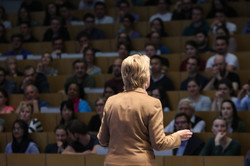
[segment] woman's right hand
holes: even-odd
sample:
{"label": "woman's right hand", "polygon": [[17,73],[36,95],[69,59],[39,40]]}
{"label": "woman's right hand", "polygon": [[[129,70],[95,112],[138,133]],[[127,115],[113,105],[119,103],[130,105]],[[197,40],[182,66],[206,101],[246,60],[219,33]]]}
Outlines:
{"label": "woman's right hand", "polygon": [[184,130],[180,130],[176,132],[176,133],[180,135],[182,141],[187,140],[192,137],[192,133],[193,134],[190,130],[186,129]]}
{"label": "woman's right hand", "polygon": [[220,143],[222,139],[222,138],[226,136],[226,132],[218,132],[216,136],[215,137],[215,144],[216,146],[220,145]]}

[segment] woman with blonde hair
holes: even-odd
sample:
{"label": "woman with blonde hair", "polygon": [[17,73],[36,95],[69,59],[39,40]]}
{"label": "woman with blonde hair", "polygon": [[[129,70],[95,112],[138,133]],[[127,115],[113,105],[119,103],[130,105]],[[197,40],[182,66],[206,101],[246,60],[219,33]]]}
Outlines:
{"label": "woman with blonde hair", "polygon": [[190,138],[193,133],[188,130],[181,130],[168,136],[165,135],[163,128],[163,120],[162,107],[160,101],[148,95],[146,91],[150,83],[150,74],[149,67],[150,69],[149,58],[145,55],[140,55],[136,54],[128,57],[122,62],[121,72],[124,85],[124,91],[116,95],[109,97],[105,105],[102,122],[98,135],[98,138],[101,145],[109,146],[108,153],[104,162],[105,166],[114,165],[122,165],[125,163],[128,165],[155,165],[153,148],[157,150],[163,150],[172,149],[180,146],[182,140],[186,140]]}

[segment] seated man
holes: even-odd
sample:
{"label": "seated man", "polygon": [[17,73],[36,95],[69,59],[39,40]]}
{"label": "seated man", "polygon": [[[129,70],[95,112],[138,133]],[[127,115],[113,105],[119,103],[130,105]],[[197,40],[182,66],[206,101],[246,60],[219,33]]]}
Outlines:
{"label": "seated man", "polygon": [[[194,114],[195,112],[195,103],[188,99],[181,99],[178,106],[178,110],[180,113],[184,113],[190,118],[191,126],[190,130],[195,133],[197,133],[204,132],[206,124],[204,120]],[[171,133],[174,132],[175,128],[174,129],[175,124],[175,120],[173,120],[165,127],[164,131],[167,132]]]}
{"label": "seated man", "polygon": [[57,38],[53,38],[52,41],[52,45],[53,51],[52,49],[52,54],[55,54],[59,56],[63,53],[65,53],[65,46],[63,38],[59,37],[55,37]]}
{"label": "seated man", "polygon": [[155,14],[151,16],[149,20],[150,22],[154,20],[155,18],[159,18],[163,21],[171,21],[172,15],[173,14],[169,11],[170,5],[170,1],[168,0],[158,0],[158,13]]}
{"label": "seated man", "polygon": [[11,94],[16,92],[16,83],[13,81],[6,79],[6,74],[7,74],[5,69],[2,67],[0,67],[0,88],[2,88],[6,90],[8,94]]}
{"label": "seated man", "polygon": [[96,2],[94,8],[96,17],[95,20],[95,24],[109,24],[114,23],[114,19],[111,17],[106,15],[106,4],[104,2],[98,1],[100,2]]}
{"label": "seated man", "polygon": [[250,110],[250,81],[249,79],[248,84],[243,85],[242,89],[239,91],[238,96],[236,100],[236,106],[238,111],[240,110],[244,111],[246,110]]}
{"label": "seated man", "polygon": [[29,22],[28,21],[26,22],[21,22],[19,27],[20,29],[20,34],[22,35],[23,41],[24,43],[29,42],[38,42],[38,39],[37,39],[32,35],[31,26]]}
{"label": "seated man", "polygon": [[172,20],[190,20],[192,17],[192,10],[194,2],[191,0],[180,0],[182,1],[177,1],[173,12]]}
{"label": "seated man", "polygon": [[20,84],[20,86],[19,90],[21,93],[23,92],[25,87],[28,85],[32,84],[36,86],[40,94],[41,93],[49,93],[50,91],[50,87],[47,78],[44,74],[40,73],[37,73],[34,67],[32,66],[26,66],[24,70],[24,78]]}
{"label": "seated man", "polygon": [[96,154],[96,151],[99,146],[99,142],[96,135],[89,134],[88,132],[87,125],[86,125],[79,120],[77,119],[78,120],[73,120],[67,125],[67,129],[70,139],[71,137],[72,142],[67,146],[63,152],[63,154],[74,154],[78,153],[87,154]]}
{"label": "seated man", "polygon": [[[185,141],[181,141],[181,145],[180,147],[173,150],[173,155],[177,156],[192,155],[199,155],[201,150],[202,150],[204,144],[199,138],[194,135],[190,138],[190,139]],[[177,113],[175,117],[175,131],[177,131],[185,129],[190,129],[192,125],[188,116],[184,113]]]}
{"label": "seated man", "polygon": [[200,30],[201,31],[197,31],[195,35],[195,40],[198,50],[199,53],[214,52],[214,50],[213,49],[209,47],[208,35],[206,31]]}
{"label": "seated man", "polygon": [[14,50],[9,51],[4,54],[6,56],[12,56],[23,55],[23,59],[27,59],[27,56],[31,54],[33,54],[27,50],[23,49],[22,46],[23,42],[22,35],[20,34],[13,34],[11,37],[11,41],[12,49]]}

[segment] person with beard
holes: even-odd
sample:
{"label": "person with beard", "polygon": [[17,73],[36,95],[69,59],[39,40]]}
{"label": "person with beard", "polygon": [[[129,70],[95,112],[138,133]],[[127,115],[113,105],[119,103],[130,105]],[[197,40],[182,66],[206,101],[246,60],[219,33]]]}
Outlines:
{"label": "person with beard", "polygon": [[182,1],[177,1],[176,5],[175,6],[172,18],[172,20],[187,20],[192,19],[192,15],[193,1],[191,0],[180,0]]}
{"label": "person with beard", "polygon": [[114,60],[112,67],[114,77],[106,82],[105,85],[105,86],[110,85],[116,88],[118,92],[122,92],[123,90],[123,86],[124,86],[121,75],[121,65],[123,60],[120,58],[118,58]]}
{"label": "person with beard", "polygon": [[14,121],[12,129],[12,135],[13,141],[7,144],[6,148],[5,149],[5,153],[40,153],[38,148],[37,144],[32,141],[28,138],[29,133],[28,132],[28,125],[25,121],[21,120],[17,120],[15,121]]}
{"label": "person with beard", "polygon": [[215,58],[218,54],[223,56],[225,58],[226,66],[226,70],[230,71],[239,70],[239,64],[237,56],[233,54],[228,52],[229,41],[227,37],[225,36],[218,36],[217,38],[216,36],[215,47],[217,54],[211,57],[207,60],[206,67],[206,71],[211,71],[213,70],[214,60]]}
{"label": "person with beard", "polygon": [[213,49],[209,47],[208,40],[208,36],[207,32],[203,30],[200,30],[196,32],[195,36],[195,40],[197,47],[199,53],[214,52],[214,50]]}
{"label": "person with beard", "polygon": [[84,123],[77,119],[72,121],[67,125],[67,131],[72,141],[69,144],[63,152],[63,154],[75,154],[79,153],[84,154],[96,154],[97,149],[100,145],[96,135],[89,134],[88,131],[88,127]]}
{"label": "person with beard", "polygon": [[203,90],[211,90],[218,89],[218,85],[220,80],[227,79],[232,82],[232,86],[234,90],[238,90],[241,86],[241,84],[239,76],[235,72],[231,72],[227,70],[228,65],[227,64],[224,56],[222,55],[216,55],[213,61],[214,61],[213,65],[212,70],[213,75],[206,86]]}
{"label": "person with beard", "polygon": [[45,149],[45,153],[60,153],[58,154],[62,153],[67,146],[68,145],[67,140],[67,135],[68,137],[66,127],[63,125],[58,125],[55,129],[54,131],[56,139],[56,143],[48,144]]}

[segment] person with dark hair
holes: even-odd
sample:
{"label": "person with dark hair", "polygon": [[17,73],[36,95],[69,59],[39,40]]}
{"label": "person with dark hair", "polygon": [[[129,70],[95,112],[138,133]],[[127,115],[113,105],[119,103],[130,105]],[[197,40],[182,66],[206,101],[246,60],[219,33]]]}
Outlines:
{"label": "person with dark hair", "polygon": [[123,18],[122,19],[122,27],[118,30],[118,34],[121,33],[126,33],[131,39],[135,38],[139,38],[140,36],[140,35],[134,28],[134,17],[130,14],[125,14]]}
{"label": "person with dark hair", "polygon": [[170,11],[170,7],[171,1],[169,0],[158,0],[157,3],[158,1],[157,5],[158,3],[158,13],[157,13],[153,15],[149,18],[149,22],[152,22],[155,18],[159,18],[163,21],[171,21],[172,15],[172,13]]}
{"label": "person with dark hair", "polygon": [[195,35],[197,31],[202,30],[206,31],[207,32],[209,31],[210,27],[205,21],[203,17],[203,14],[204,12],[202,7],[197,6],[192,9],[192,20],[191,24],[184,29],[182,33],[182,36],[191,36]]}
{"label": "person with dark hair", "polygon": [[152,56],[150,60],[151,70],[150,85],[147,91],[151,91],[156,88],[161,87],[166,91],[171,91],[175,89],[173,84],[171,80],[164,74],[162,73],[162,69],[163,65],[162,58],[159,56]]}
{"label": "person with dark hair", "polygon": [[239,92],[236,100],[236,104],[235,102],[238,111],[241,111],[250,110],[250,102],[249,98],[250,94],[250,79],[247,84],[243,85],[241,90]]}
{"label": "person with dark hair", "polygon": [[83,21],[85,26],[85,29],[79,33],[83,33],[83,32],[88,34],[91,40],[96,40],[105,39],[106,37],[106,36],[103,30],[99,29],[95,27],[95,17],[94,15],[90,13],[86,13],[83,17]]}
{"label": "person with dark hair", "polygon": [[0,88],[5,89],[8,94],[12,94],[17,92],[16,85],[17,84],[13,81],[7,79],[6,76],[7,78],[7,73],[5,69],[6,68],[0,67]]}
{"label": "person with dark hair", "polygon": [[206,31],[202,30],[200,30],[196,32],[195,35],[195,40],[197,47],[199,53],[214,52],[214,50],[213,49],[209,47],[208,35]]}
{"label": "person with dark hair", "polygon": [[65,92],[68,97],[68,100],[72,101],[74,105],[74,111],[77,112],[91,112],[91,109],[87,101],[85,100],[84,99],[84,91],[83,87],[79,84],[76,83],[76,82],[72,82],[67,85],[69,86],[66,86]]}
{"label": "person with dark hair", "polygon": [[119,44],[118,42],[117,49],[119,58],[123,59],[122,60],[128,57],[129,56],[131,51],[132,51],[132,47],[131,43],[127,42],[120,42]]}
{"label": "person with dark hair", "polygon": [[150,23],[150,26],[151,30],[149,34],[148,33],[146,37],[149,37],[151,33],[152,32],[156,31],[159,32],[162,37],[167,37],[168,35],[166,31],[165,30],[164,21],[163,23],[162,19],[158,18],[153,19]]}
{"label": "person with dark hair", "polygon": [[14,109],[13,107],[8,105],[8,94],[6,90],[4,88],[0,88],[0,114],[3,114],[14,113]]}
{"label": "person with dark hair", "polygon": [[81,23],[80,20],[76,17],[72,15],[72,12],[70,6],[66,5],[68,4],[64,4],[59,7],[59,12],[62,19],[62,24],[63,26],[68,25],[82,25],[82,21]]}
{"label": "person with dark hair", "polygon": [[32,26],[38,25],[37,24],[35,21],[31,20],[30,10],[29,12],[28,9],[25,7],[20,7],[18,11],[17,26],[19,26],[21,22],[30,22],[28,23]]}
{"label": "person with dark hair", "polygon": [[241,146],[239,142],[227,136],[228,130],[228,124],[226,119],[222,117],[216,117],[213,121],[212,129],[211,129],[214,135],[214,137],[208,139],[200,154],[202,156],[237,156],[241,155]]}
{"label": "person with dark hair", "polygon": [[94,132],[98,132],[101,125],[102,118],[103,116],[104,106],[106,102],[106,98],[102,97],[100,97],[96,99],[95,104],[95,109],[97,114],[91,117],[91,118],[88,124],[88,130]]}
{"label": "person with dark hair", "polygon": [[101,67],[100,69],[99,67],[95,65],[95,51],[94,49],[90,47],[86,47],[84,50],[83,54],[83,58],[84,60],[87,64],[87,74],[91,75],[100,74],[102,73]]}
{"label": "person with dark hair", "polygon": [[29,42],[38,42],[38,39],[37,39],[33,36],[31,31],[31,27],[29,23],[30,22],[25,21],[27,22],[22,21],[24,22],[21,22],[19,26],[20,32],[21,36],[22,34],[23,41],[24,43]]}
{"label": "person with dark hair", "polygon": [[96,135],[89,134],[88,131],[88,127],[84,123],[79,120],[72,120],[67,126],[67,131],[72,141],[69,144],[65,149],[63,152],[63,154],[74,154],[78,153],[87,154],[96,154],[97,149],[99,146],[99,142]]}
{"label": "person with dark hair", "polygon": [[6,44],[10,42],[6,39],[6,30],[5,26],[1,23],[0,24],[0,44]]}
{"label": "person with dark hair", "polygon": [[107,99],[111,96],[112,96],[118,93],[116,87],[110,84],[109,85],[105,85],[104,88],[103,97]]}
{"label": "person with dark hair", "polygon": [[157,46],[157,50],[159,50],[160,54],[169,54],[171,53],[169,49],[170,48],[168,48],[164,45],[161,44],[161,37],[162,37],[160,33],[161,32],[154,31],[152,32],[151,32],[148,38],[149,38],[149,41]]}
{"label": "person with dark hair", "polygon": [[84,61],[80,59],[76,59],[72,64],[72,66],[74,73],[73,75],[68,77],[65,82],[64,84],[64,88],[68,87],[71,82],[75,82],[83,87],[83,88],[88,87],[95,87],[95,79],[91,76],[87,74],[87,63]]}
{"label": "person with dark hair", "polygon": [[89,0],[88,1],[84,0],[79,0],[78,9],[81,10],[93,10],[95,7],[96,3],[101,2],[105,1],[103,0],[93,0],[89,1]]}
{"label": "person with dark hair", "polygon": [[201,94],[201,86],[200,81],[194,78],[190,78],[187,83],[187,85],[188,97],[185,98],[189,99],[194,102],[195,106],[195,111],[210,111],[211,109],[211,101],[209,97]]}
{"label": "person with dark hair", "polygon": [[192,0],[179,0],[181,1],[177,1],[173,12],[172,20],[188,20],[192,19],[192,11],[194,3]]}
{"label": "person with dark hair", "polygon": [[47,6],[45,13],[45,17],[43,23],[44,26],[49,26],[50,24],[51,19],[54,17],[59,16],[59,12],[55,4],[56,3],[51,2],[53,3],[49,3]]}
{"label": "person with dark hair", "polygon": [[58,36],[59,37],[56,37],[52,39],[52,52],[50,53],[55,54],[60,58],[62,53],[65,53],[65,46],[64,39],[62,37]]}
{"label": "person with dark hair", "polygon": [[27,59],[27,56],[33,54],[30,51],[23,49],[22,45],[23,43],[23,39],[21,34],[14,34],[11,36],[11,40],[12,50],[5,53],[4,55],[7,56],[13,56],[22,55],[23,57],[23,59]]}
{"label": "person with dark hair", "polygon": [[6,148],[5,149],[5,153],[40,153],[38,147],[36,143],[30,140],[28,136],[29,136],[28,129],[28,125],[25,121],[21,120],[16,120],[13,122],[12,131],[12,137],[13,141],[7,144]]}
{"label": "person with dark hair", "polygon": [[45,153],[56,153],[61,154],[67,146],[68,145],[67,138],[68,137],[66,127],[63,125],[59,124],[58,127],[57,125],[54,131],[56,140],[56,143],[51,143],[47,145],[45,149]]}
{"label": "person with dark hair", "polygon": [[164,88],[160,87],[156,88],[151,91],[151,96],[156,98],[160,100],[161,101],[162,109],[164,112],[169,111],[170,111],[170,106],[166,92]]}
{"label": "person with dark hair", "polygon": [[200,63],[199,57],[198,59],[196,56],[192,56],[187,58],[187,63],[186,68],[188,73],[188,77],[184,80],[181,83],[180,91],[181,90],[187,90],[187,84],[189,80],[190,79],[194,79],[192,78],[199,80],[201,87],[199,88],[203,89],[206,85],[208,83],[208,79],[200,74],[199,75]]}
{"label": "person with dark hair", "polygon": [[26,9],[30,12],[36,12],[41,11],[43,10],[43,6],[40,0],[23,0],[23,1],[20,6],[21,7],[23,7],[28,8]]}
{"label": "person with dark hair", "polygon": [[7,20],[7,15],[4,7],[2,6],[0,6],[0,26],[2,24],[6,29],[11,28],[11,22]]}
{"label": "person with dark hair", "polygon": [[180,67],[180,71],[187,71],[187,65],[188,57],[197,57],[199,60],[199,71],[204,71],[206,63],[206,61],[202,59],[199,55],[198,50],[198,48],[195,41],[194,40],[190,40],[185,43],[185,53],[187,56],[187,58],[181,62]]}
{"label": "person with dark hair", "polygon": [[245,123],[241,120],[240,119],[238,116],[237,110],[235,105],[233,101],[231,100],[225,99],[227,100],[223,100],[221,104],[220,115],[221,116],[227,120],[228,124],[228,131],[229,133],[236,132],[246,132],[246,127]]}
{"label": "person with dark hair", "polygon": [[119,48],[118,45],[119,47],[120,43],[128,43],[130,47],[130,51],[129,52],[133,49],[131,40],[130,36],[126,33],[124,32],[120,32],[122,33],[118,33],[116,37],[117,39],[117,48]]}
{"label": "person with dark hair", "polygon": [[75,113],[74,102],[73,104],[72,100],[66,100],[62,102],[60,106],[60,110],[61,116],[60,124],[66,126],[70,123],[69,122],[73,120],[74,119],[76,119]]}
{"label": "person with dark hair", "polygon": [[118,5],[118,12],[117,16],[118,15],[116,19],[116,22],[121,23],[123,19],[123,18],[126,14],[130,14],[134,17],[134,21],[137,22],[141,21],[140,20],[140,18],[138,14],[131,12],[131,6],[128,0],[120,0],[119,4]]}
{"label": "person with dark hair", "polygon": [[100,50],[93,47],[92,43],[91,42],[90,36],[85,32],[80,32],[79,34],[78,32],[76,39],[78,43],[79,47],[78,45],[76,52],[84,54],[83,53],[85,48],[90,47],[94,49],[95,53],[98,52],[100,52]]}
{"label": "person with dark hair", "polygon": [[107,16],[106,13],[106,4],[103,2],[100,1],[96,2],[94,7],[95,15],[96,16],[95,19],[95,24],[109,24],[114,23],[114,18],[110,17],[112,16]]}
{"label": "person with dark hair", "polygon": [[54,38],[59,37],[60,37],[66,41],[70,40],[70,35],[67,29],[67,28],[62,25],[62,19],[59,17],[52,17],[50,21],[50,26],[46,31],[44,34],[43,39],[43,41],[52,41]]}
{"label": "person with dark hair", "polygon": [[228,39],[228,47],[227,51],[229,52],[233,52],[237,51],[237,42],[235,38],[231,36],[228,30],[225,26],[220,26],[216,28],[216,37],[223,36],[227,37]]}
{"label": "person with dark hair", "polygon": [[[204,143],[199,138],[194,135],[190,138],[190,139],[185,141],[181,141],[181,145],[179,148],[173,149],[173,155],[176,156],[196,155],[199,155],[201,150],[202,150]],[[184,113],[179,113],[175,115],[175,122],[174,126],[175,130],[173,131],[177,131],[187,129],[191,129],[192,127],[192,123],[191,125],[190,118]]]}

